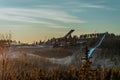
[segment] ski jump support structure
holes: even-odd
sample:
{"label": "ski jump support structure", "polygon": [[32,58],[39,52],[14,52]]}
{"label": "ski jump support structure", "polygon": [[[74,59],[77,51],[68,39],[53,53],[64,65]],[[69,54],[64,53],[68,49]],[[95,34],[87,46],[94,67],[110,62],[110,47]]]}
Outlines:
{"label": "ski jump support structure", "polygon": [[71,38],[71,34],[76,30],[73,30],[73,29],[69,31],[65,36],[58,38],[57,38],[52,41],[53,45],[52,43],[53,47],[57,47],[61,45],[60,44],[63,42],[64,44],[66,40],[67,39]]}
{"label": "ski jump support structure", "polygon": [[70,38],[72,33],[76,30],[71,30],[62,38]]}
{"label": "ski jump support structure", "polygon": [[94,52],[102,43],[108,33],[109,32],[105,32],[103,36],[99,42],[95,47],[90,49],[88,52],[88,58],[90,58]]}

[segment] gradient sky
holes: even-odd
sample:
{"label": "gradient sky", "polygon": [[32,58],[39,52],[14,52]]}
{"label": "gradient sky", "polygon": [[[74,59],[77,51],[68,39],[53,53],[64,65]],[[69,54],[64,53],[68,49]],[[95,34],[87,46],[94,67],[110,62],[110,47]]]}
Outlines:
{"label": "gradient sky", "polygon": [[3,33],[7,33],[10,31],[12,34],[12,38],[17,41],[20,40],[24,42],[30,42],[41,39],[43,40],[54,37],[60,37],[64,35],[71,29],[75,29],[74,35],[79,35],[85,33],[104,32],[109,31],[107,32],[112,32],[116,34],[120,34],[120,0],[0,0],[0,33],[5,34]]}

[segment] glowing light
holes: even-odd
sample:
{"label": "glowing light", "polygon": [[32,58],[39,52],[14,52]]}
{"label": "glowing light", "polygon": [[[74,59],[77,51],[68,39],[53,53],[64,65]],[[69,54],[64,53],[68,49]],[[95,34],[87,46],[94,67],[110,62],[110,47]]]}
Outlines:
{"label": "glowing light", "polygon": [[93,48],[92,47],[88,53],[88,58],[92,57],[91,56],[94,52],[102,43],[105,37],[108,33],[107,31],[103,36],[98,44]]}

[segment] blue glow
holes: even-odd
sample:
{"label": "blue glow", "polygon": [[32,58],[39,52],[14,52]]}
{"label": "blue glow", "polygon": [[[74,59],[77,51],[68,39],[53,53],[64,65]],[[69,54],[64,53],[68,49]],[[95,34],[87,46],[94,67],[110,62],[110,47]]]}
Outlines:
{"label": "blue glow", "polygon": [[92,47],[88,53],[88,58],[90,58],[94,52],[102,43],[105,37],[108,33],[107,31],[103,36],[98,44],[93,48]]}
{"label": "blue glow", "polygon": [[91,48],[89,52],[88,53],[88,57],[90,57],[92,55],[96,48]]}

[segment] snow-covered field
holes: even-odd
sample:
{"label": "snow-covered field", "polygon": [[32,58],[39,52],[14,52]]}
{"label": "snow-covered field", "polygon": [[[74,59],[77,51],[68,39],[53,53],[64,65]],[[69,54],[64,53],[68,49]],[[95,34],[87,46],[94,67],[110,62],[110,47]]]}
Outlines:
{"label": "snow-covered field", "polygon": [[[45,49],[41,48],[43,49],[36,48],[38,49],[18,49],[12,48],[7,51],[6,52],[6,58],[13,59],[18,59],[27,58],[25,59],[29,58],[36,59],[36,58],[39,59],[46,61],[48,61],[52,64],[64,65],[67,66],[72,65],[76,63],[77,65],[81,65],[82,61],[81,60],[82,57],[84,57],[84,53],[82,52],[82,48],[81,48],[77,50],[71,51],[71,48],[70,50],[72,54],[69,55],[68,53],[67,55],[65,54],[64,54],[65,52],[64,53],[60,50],[53,51],[51,48]],[[115,64],[116,62],[110,60],[112,59],[108,58],[104,58],[104,55],[101,59],[100,57],[102,53],[101,54],[101,49],[97,49],[92,57],[92,63],[96,68],[98,65],[104,68],[106,67],[110,67],[115,66]],[[58,57],[54,56],[50,57],[49,57],[51,54],[51,52],[53,56],[54,55],[59,54],[63,55],[65,55],[66,56],[60,57],[59,56],[59,55],[58,56]],[[117,62],[120,62],[117,60],[116,58]],[[1,55],[0,57],[2,57]]]}
{"label": "snow-covered field", "polygon": [[[68,52],[68,56],[64,56],[59,58],[60,57],[53,57],[55,56],[51,57],[47,57],[50,55],[52,54],[50,54],[46,56],[41,56],[38,54],[45,54],[44,51],[44,49],[32,49],[34,50],[28,49],[30,50],[26,49],[28,50],[17,48],[10,48],[9,50],[5,52],[6,58],[11,59],[18,59],[27,58],[25,59],[30,58],[34,59],[37,58],[42,59],[42,60],[51,62],[53,64],[64,65],[68,65],[72,64],[73,61],[77,58],[79,58],[81,53],[80,50],[73,52],[72,51],[72,56],[70,53],[70,56]],[[48,53],[54,52],[55,53],[53,54],[58,54],[58,53],[62,55],[67,55],[62,52],[60,51],[62,50],[56,50],[56,53],[54,49],[54,51],[53,50],[49,50]],[[37,51],[35,50],[39,50],[41,51],[36,54],[35,52]],[[2,54],[1,57],[2,59]]]}
{"label": "snow-covered field", "polygon": [[[11,50],[10,48],[8,52],[6,52],[6,57],[9,58],[26,58],[30,57],[34,58],[38,58],[46,60],[48,60],[52,63],[54,64],[67,65],[71,64],[72,62],[73,61],[77,58],[79,58],[81,54],[80,50],[79,50],[75,52],[74,51],[72,55],[65,56],[67,57],[59,58],[53,57],[49,58],[51,57],[40,56],[35,54],[31,52],[27,52],[23,50],[15,50],[11,48]],[[64,53],[60,53],[63,54],[64,56]],[[43,53],[38,53],[41,54]],[[57,53],[57,52],[56,51],[56,53]]]}

